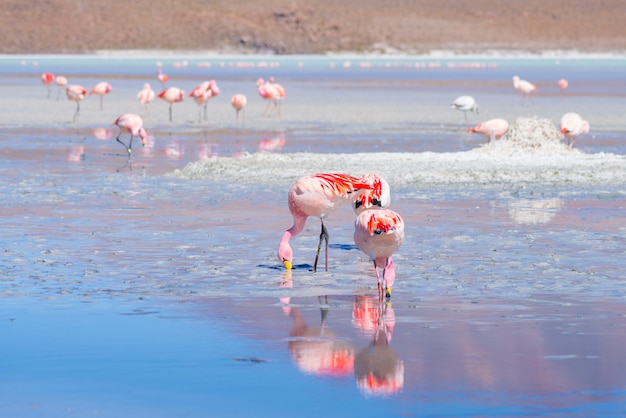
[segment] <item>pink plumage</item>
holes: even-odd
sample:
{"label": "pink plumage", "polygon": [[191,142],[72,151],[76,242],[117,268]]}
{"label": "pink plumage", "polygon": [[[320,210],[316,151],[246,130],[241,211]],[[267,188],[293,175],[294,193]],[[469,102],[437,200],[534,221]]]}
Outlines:
{"label": "pink plumage", "polygon": [[[135,136],[140,136],[143,145],[145,145],[145,141],[147,137],[147,133],[143,127],[143,121],[141,117],[135,114],[121,114],[112,124],[119,127],[120,131],[116,139],[116,141],[123,145],[126,149],[130,157],[132,150],[132,141]],[[131,136],[128,146],[121,141],[120,136],[124,133],[129,133]]]}
{"label": "pink plumage", "polygon": [[79,85],[68,85],[66,88],[66,95],[68,100],[77,102],[77,106],[76,110],[74,114],[73,121],[77,121],[76,120],[79,114],[80,108],[80,103],[84,98],[88,94],[85,88]]}
{"label": "pink plumage", "polygon": [[[393,266],[391,259],[393,254],[400,246],[404,239],[404,222],[401,216],[397,213],[388,209],[369,209],[360,213],[355,222],[354,241],[361,251],[370,257],[373,262],[378,282],[379,295],[382,297],[384,291],[385,296],[390,297],[393,284],[395,280],[395,268],[388,269],[393,274],[387,274],[388,267]],[[382,279],[377,268],[383,268]]]}
{"label": "pink plumage", "polygon": [[288,194],[288,205],[294,221],[293,225],[284,233],[278,248],[278,257],[287,269],[291,269],[293,264],[293,251],[289,243],[291,237],[302,233],[307,217],[318,217],[321,221],[321,232],[315,260],[313,270],[316,271],[322,241],[325,240],[326,271],[328,267],[328,234],[324,220],[326,216],[338,208],[353,201],[354,197],[366,189],[371,189],[370,185],[364,183],[357,178],[346,174],[324,173],[319,173],[300,178],[291,187]]}
{"label": "pink plumage", "polygon": [[506,133],[509,127],[509,123],[503,119],[496,118],[485,121],[467,130],[466,133],[476,133],[482,135],[488,139],[488,142],[499,139]]}
{"label": "pink plumage", "polygon": [[584,121],[578,113],[570,112],[563,115],[560,121],[560,132],[567,138],[568,144],[571,147],[574,143],[577,137],[582,134],[589,132],[590,127],[589,123],[585,120]]}
{"label": "pink plumage", "polygon": [[159,93],[158,97],[169,103],[169,120],[172,121],[172,104],[177,103],[183,101],[185,96],[185,92],[179,88],[175,87],[168,87],[168,88]]}

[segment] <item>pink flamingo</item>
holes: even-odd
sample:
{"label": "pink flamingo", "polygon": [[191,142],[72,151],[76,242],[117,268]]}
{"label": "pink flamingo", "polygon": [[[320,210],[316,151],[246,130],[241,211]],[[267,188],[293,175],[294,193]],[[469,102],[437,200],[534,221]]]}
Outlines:
{"label": "pink flamingo", "polygon": [[582,119],[580,115],[576,113],[571,112],[563,115],[560,121],[560,132],[567,138],[568,144],[571,148],[574,144],[575,140],[577,136],[589,132],[590,126],[587,121]]}
{"label": "pink flamingo", "polygon": [[151,87],[149,83],[145,83],[142,90],[137,94],[137,98],[139,99],[140,103],[144,104],[145,110],[145,115],[146,117],[150,115],[149,103],[154,100],[155,96],[155,92]]}
{"label": "pink flamingo", "polygon": [[[391,297],[391,293],[395,278],[395,269],[392,268],[393,274],[387,274],[387,270],[392,262],[391,258],[394,252],[398,249],[404,238],[404,222],[401,216],[395,212],[389,209],[369,209],[360,213],[355,222],[354,240],[356,244],[362,252],[369,256],[373,263],[378,283],[378,289],[381,300],[383,296],[383,291],[386,298]],[[383,268],[382,279],[377,268]]]}
{"label": "pink flamingo", "polygon": [[104,109],[103,108],[103,98],[104,96],[112,91],[112,86],[108,83],[103,81],[95,85],[89,93],[89,95],[95,94],[99,96],[100,96],[100,110]]}
{"label": "pink flamingo", "polygon": [[85,88],[79,85],[68,85],[66,88],[66,95],[68,99],[77,103],[77,107],[73,117],[73,122],[75,122],[79,114],[80,107],[80,103],[84,98],[86,96],[87,92]]}
{"label": "pink flamingo", "polygon": [[265,116],[270,105],[273,103],[276,110],[278,116],[281,116],[280,108],[278,104],[280,97],[280,93],[278,89],[271,83],[267,83],[261,78],[259,78],[256,84],[258,88],[258,93],[263,99],[269,101],[262,115]]}
{"label": "pink flamingo", "polygon": [[50,98],[51,88],[52,83],[54,82],[55,78],[53,74],[48,72],[45,72],[41,74],[41,79],[42,83],[46,86],[47,90],[47,98]]}
{"label": "pink flamingo", "polygon": [[531,93],[538,91],[537,87],[529,81],[521,79],[518,76],[513,76],[513,87],[522,93],[523,104],[527,95],[532,104],[532,98]]}
{"label": "pink flamingo", "polygon": [[160,67],[158,70],[157,68],[157,78],[160,83],[161,83],[163,88],[165,88],[165,84],[169,79],[169,77],[161,71]]}
{"label": "pink flamingo", "polygon": [[61,99],[60,98],[61,91],[65,88],[68,82],[67,78],[64,76],[57,76],[55,79],[55,81],[58,87],[57,96],[57,100]]}
{"label": "pink flamingo", "polygon": [[353,209],[357,215],[363,211],[369,209],[386,208],[391,204],[390,189],[388,182],[384,179],[376,174],[367,174],[360,177],[359,180],[364,183],[370,185],[371,189],[365,190],[359,195],[354,198],[353,205]]}
{"label": "pink flamingo", "polygon": [[[383,178],[374,173],[363,175],[358,179],[370,185],[373,189],[366,190],[354,199],[353,205],[353,209],[358,216],[363,210],[374,209],[388,208],[391,203],[390,188],[388,182]],[[393,282],[395,275],[395,270],[392,258],[390,257],[386,272],[386,276]]]}
{"label": "pink flamingo", "polygon": [[168,88],[159,93],[158,97],[164,100],[169,103],[169,120],[172,121],[172,104],[180,102],[184,100],[185,95],[184,91],[176,87],[168,87]]}
{"label": "pink flamingo", "polygon": [[282,101],[283,100],[287,97],[287,93],[285,88],[280,84],[276,83],[274,77],[270,77],[268,81],[277,91],[278,95],[277,101],[279,108]]}
{"label": "pink flamingo", "polygon": [[316,271],[319,256],[323,239],[325,243],[326,272],[328,268],[328,243],[329,235],[324,220],[326,216],[339,207],[352,201],[354,197],[366,189],[372,188],[367,184],[362,182],[357,178],[346,174],[318,173],[298,179],[291,187],[288,194],[288,205],[294,221],[293,225],[285,231],[281,239],[278,250],[278,258],[288,270],[292,269],[293,251],[289,243],[290,238],[301,233],[309,216],[319,217],[321,221],[321,231],[313,271]]}
{"label": "pink flamingo", "polygon": [[503,119],[495,118],[497,119],[491,119],[481,123],[467,130],[466,133],[475,133],[480,134],[488,138],[488,142],[499,139],[506,133],[509,127],[509,123]]}
{"label": "pink flamingo", "polygon": [[[129,113],[120,115],[111,125],[117,125],[120,130],[118,136],[116,137],[116,141],[123,145],[127,151],[129,159],[132,151],[132,141],[134,136],[139,136],[142,141],[142,145],[144,145],[147,137],[147,133],[143,127],[143,121],[141,117],[135,114],[130,114]],[[120,140],[120,136],[124,133],[130,133],[130,140],[128,146]]]}
{"label": "pink flamingo", "polygon": [[[203,110],[204,120],[208,119],[207,118],[207,104],[210,99],[218,95],[220,91],[215,80],[212,80],[203,82],[199,85],[194,88],[189,95],[190,98],[191,96],[199,106],[203,106]],[[201,118],[199,113],[198,121],[200,122]]]}
{"label": "pink flamingo", "polygon": [[236,115],[237,127],[239,124],[239,112],[242,112],[242,127],[245,123],[245,107],[247,103],[247,99],[245,95],[241,94],[236,94],[231,98],[231,103],[236,111]]}

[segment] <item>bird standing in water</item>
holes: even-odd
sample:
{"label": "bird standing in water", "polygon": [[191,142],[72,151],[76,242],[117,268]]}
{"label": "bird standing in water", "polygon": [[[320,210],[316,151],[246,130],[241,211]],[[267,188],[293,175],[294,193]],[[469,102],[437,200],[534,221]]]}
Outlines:
{"label": "bird standing in water", "polygon": [[466,133],[476,133],[482,135],[487,138],[489,142],[499,139],[508,131],[509,124],[505,119],[491,119],[483,122],[467,130]]}
{"label": "bird standing in water", "polygon": [[79,85],[68,85],[66,88],[66,95],[70,101],[74,101],[77,103],[77,107],[73,117],[73,123],[77,120],[79,114],[80,108],[80,101],[82,101],[87,93],[86,89]]}
{"label": "bird standing in water", "polygon": [[522,100],[523,98],[522,104],[525,104],[525,99],[528,95],[528,98],[532,104],[532,98],[531,94],[537,91],[537,87],[529,81],[521,79],[517,75],[512,78],[514,88],[518,90],[518,91],[522,93]]}
{"label": "bird standing in water", "polygon": [[[395,269],[391,268],[392,274],[387,274],[388,269],[392,265],[392,255],[398,249],[404,238],[404,222],[401,216],[392,210],[386,209],[369,209],[360,213],[355,222],[354,240],[356,244],[362,252],[369,256],[373,263],[377,278],[379,295],[382,299],[383,295],[388,298],[391,296],[392,287],[395,280]],[[383,268],[382,277],[379,273],[379,268]]]}
{"label": "bird standing in water", "polygon": [[237,127],[239,124],[239,113],[242,112],[242,127],[245,123],[245,107],[247,103],[247,99],[245,95],[241,94],[236,94],[231,98],[231,103],[236,111],[236,115]]}
{"label": "bird standing in water", "polygon": [[[120,128],[120,132],[116,138],[116,141],[123,145],[127,149],[129,159],[132,151],[132,141],[134,136],[140,136],[143,145],[145,145],[145,141],[147,137],[147,133],[143,127],[143,121],[141,117],[135,114],[122,114],[112,123]],[[128,146],[120,140],[120,136],[124,133],[130,133],[131,137]]]}
{"label": "bird standing in water", "polygon": [[346,174],[324,173],[319,173],[300,178],[291,187],[288,194],[288,205],[294,221],[293,226],[286,230],[280,242],[277,255],[281,263],[289,270],[293,265],[293,251],[289,242],[292,237],[303,231],[307,217],[318,217],[321,221],[321,230],[313,271],[316,271],[322,244],[325,240],[325,248],[326,270],[328,270],[328,245],[329,235],[324,221],[326,216],[338,208],[353,201],[355,197],[364,190],[371,189],[371,186],[355,177]]}
{"label": "bird standing in water", "polygon": [[89,93],[89,95],[95,94],[99,96],[100,96],[100,110],[104,109],[103,108],[103,98],[104,96],[112,91],[112,86],[108,83],[103,81],[95,85]]}
{"label": "bird standing in water", "polygon": [[180,102],[184,100],[185,92],[179,88],[175,87],[168,87],[168,88],[159,93],[158,97],[164,100],[169,103],[169,121],[172,122],[172,104],[175,103]]}
{"label": "bird standing in water", "polygon": [[563,115],[560,121],[560,132],[567,138],[568,144],[571,148],[573,146],[577,136],[589,132],[590,127],[589,123],[585,120],[584,121],[578,113],[570,112]]}
{"label": "bird standing in water", "polygon": [[137,94],[137,98],[139,99],[140,103],[144,104],[145,108],[144,116],[148,117],[150,114],[149,103],[154,100],[155,96],[156,96],[154,91],[151,87],[149,83],[145,83],[142,90]]}
{"label": "bird standing in water", "polygon": [[455,109],[463,112],[464,116],[464,120],[467,121],[467,112],[469,111],[476,112],[474,113],[479,114],[478,105],[475,99],[471,96],[460,96],[453,101],[451,107]]}

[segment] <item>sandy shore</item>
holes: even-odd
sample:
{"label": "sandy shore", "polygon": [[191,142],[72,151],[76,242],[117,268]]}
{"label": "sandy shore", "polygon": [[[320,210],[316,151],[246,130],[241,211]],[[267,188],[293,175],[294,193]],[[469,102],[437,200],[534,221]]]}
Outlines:
{"label": "sandy shore", "polygon": [[514,50],[537,51],[560,49],[592,52],[603,51],[626,51],[626,28],[623,24],[624,3],[620,0],[606,0],[600,3],[593,0],[532,0],[521,2],[482,0],[463,2],[452,0],[415,0],[411,1],[351,0],[344,1],[320,0],[312,4],[303,0],[272,0],[261,3],[242,0],[214,1],[209,5],[192,0],[182,0],[174,3],[163,0],[138,0],[130,4],[119,1],[107,2],[106,7],[96,0],[83,0],[78,4],[71,0],[55,0],[39,4],[34,8],[25,7],[20,0],[11,0],[4,3],[0,17],[1,53],[92,53],[98,50],[120,49],[185,50],[211,50],[223,52],[288,54],[304,54],[346,51],[389,53],[405,52],[420,53],[443,49],[467,52],[490,50]]}

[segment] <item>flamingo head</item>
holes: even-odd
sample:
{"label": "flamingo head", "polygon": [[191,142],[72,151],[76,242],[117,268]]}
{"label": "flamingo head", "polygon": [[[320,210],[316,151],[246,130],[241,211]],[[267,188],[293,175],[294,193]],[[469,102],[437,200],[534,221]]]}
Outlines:
{"label": "flamingo head", "polygon": [[264,80],[261,78],[259,78],[256,83],[257,86],[260,86],[264,84]]}
{"label": "flamingo head", "polygon": [[139,129],[138,134],[141,139],[142,143],[142,146],[145,146],[145,142],[147,138],[147,133],[145,129],[144,128],[140,128],[142,129]]}
{"label": "flamingo head", "polygon": [[293,250],[289,244],[289,240],[291,236],[290,231],[286,231],[281,240],[278,250],[278,258],[287,270],[291,270],[293,267],[292,259],[293,261]]}

